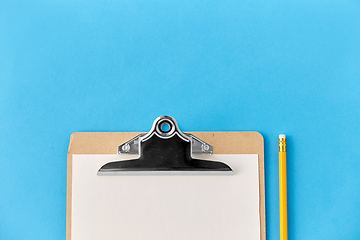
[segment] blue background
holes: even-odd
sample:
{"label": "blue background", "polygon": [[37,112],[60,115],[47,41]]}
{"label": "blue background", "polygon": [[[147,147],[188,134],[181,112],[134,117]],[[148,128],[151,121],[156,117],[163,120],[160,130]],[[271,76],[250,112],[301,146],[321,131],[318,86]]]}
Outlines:
{"label": "blue background", "polygon": [[174,116],[183,131],[259,131],[265,138],[266,206],[267,240],[279,239],[278,134],[285,133],[288,138],[288,169],[289,239],[360,239],[360,145],[360,2],[355,0],[299,1],[208,1],[200,0],[168,1],[163,0],[103,1],[39,1],[1,1],[0,18],[0,239],[65,239],[66,225],[66,168],[67,150],[71,133],[81,131],[148,131],[154,119],[161,115]]}

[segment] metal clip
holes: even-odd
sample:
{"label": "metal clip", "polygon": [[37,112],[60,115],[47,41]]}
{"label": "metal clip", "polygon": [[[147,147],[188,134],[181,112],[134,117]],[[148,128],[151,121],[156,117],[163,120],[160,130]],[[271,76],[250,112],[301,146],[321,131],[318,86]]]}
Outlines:
{"label": "metal clip", "polygon": [[[172,117],[166,116],[161,116],[155,120],[151,129],[148,133],[139,135],[123,144],[118,147],[118,154],[139,154],[139,158],[137,159],[107,163],[98,170],[98,175],[111,175],[123,172],[146,171],[214,171],[232,172],[232,169],[227,165],[221,162],[193,159],[192,154],[212,154],[214,150],[212,146],[191,134],[186,134],[180,131],[176,122]],[[168,128],[163,128],[166,124]]]}

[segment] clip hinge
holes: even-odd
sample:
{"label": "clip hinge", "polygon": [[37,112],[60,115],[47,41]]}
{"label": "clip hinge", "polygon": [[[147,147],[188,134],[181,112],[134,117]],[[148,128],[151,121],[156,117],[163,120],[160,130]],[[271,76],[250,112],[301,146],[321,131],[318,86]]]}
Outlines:
{"label": "clip hinge", "polygon": [[[183,133],[191,139],[191,153],[194,154],[203,154],[212,155],[213,153],[213,146],[200,139],[193,135],[188,133]],[[128,155],[135,154],[139,154],[140,148],[140,144],[141,138],[146,135],[144,134],[140,134],[128,141],[118,146],[118,154],[130,154]]]}

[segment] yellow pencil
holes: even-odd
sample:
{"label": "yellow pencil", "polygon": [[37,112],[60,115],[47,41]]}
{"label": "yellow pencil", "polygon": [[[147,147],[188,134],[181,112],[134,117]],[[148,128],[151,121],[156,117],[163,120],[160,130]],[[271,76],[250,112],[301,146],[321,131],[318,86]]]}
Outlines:
{"label": "yellow pencil", "polygon": [[288,238],[287,214],[287,188],[286,167],[286,137],[284,134],[280,134],[282,135],[279,135],[279,169],[280,201],[280,240],[287,240]]}

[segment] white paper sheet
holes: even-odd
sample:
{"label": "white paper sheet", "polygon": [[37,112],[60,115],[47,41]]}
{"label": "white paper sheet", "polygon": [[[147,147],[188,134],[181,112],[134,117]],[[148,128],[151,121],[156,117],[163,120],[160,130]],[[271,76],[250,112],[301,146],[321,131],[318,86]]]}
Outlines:
{"label": "white paper sheet", "polygon": [[97,171],[103,164],[113,161],[118,161],[125,158],[118,155],[73,155],[72,186],[72,206],[71,239],[76,240],[170,240],[241,240],[260,240],[259,191],[258,160],[258,154],[227,154],[225,155],[214,155],[205,159],[221,161],[228,164],[234,171],[234,175],[136,175],[114,176],[98,176]]}

